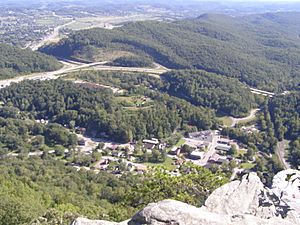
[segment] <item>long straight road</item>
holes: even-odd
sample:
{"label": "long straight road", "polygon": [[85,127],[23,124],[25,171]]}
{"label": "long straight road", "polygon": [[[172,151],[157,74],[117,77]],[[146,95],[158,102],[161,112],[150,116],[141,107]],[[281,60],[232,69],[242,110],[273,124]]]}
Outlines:
{"label": "long straight road", "polygon": [[276,149],[276,153],[281,163],[284,168],[285,169],[289,169],[291,168],[290,164],[286,161],[285,156],[286,150],[289,144],[289,141],[285,140],[284,140],[280,142],[278,142]]}

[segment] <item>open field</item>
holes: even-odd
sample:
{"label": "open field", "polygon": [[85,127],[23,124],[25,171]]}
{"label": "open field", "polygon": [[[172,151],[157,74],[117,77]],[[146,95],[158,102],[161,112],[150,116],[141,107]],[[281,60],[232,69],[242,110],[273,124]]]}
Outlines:
{"label": "open field", "polygon": [[173,170],[177,168],[175,167],[177,166],[173,165],[173,161],[172,158],[168,157],[167,157],[165,162],[163,163],[142,163],[150,167],[155,167],[162,166],[167,168],[167,169],[172,171]]}
{"label": "open field", "polygon": [[224,125],[228,127],[232,126],[233,121],[232,120],[230,117],[226,116],[222,117],[217,118],[224,124]]}
{"label": "open field", "polygon": [[113,28],[118,26],[123,23],[133,21],[155,20],[157,20],[160,18],[151,15],[137,14],[132,14],[134,15],[122,16],[92,16],[80,18],[76,18],[76,21],[72,24],[66,26],[66,28],[74,30],[79,30],[98,27],[108,29],[113,29]]}
{"label": "open field", "polygon": [[152,100],[149,98],[145,96],[120,96],[116,98],[119,103],[122,104],[125,109],[130,110],[140,110],[149,108],[153,106],[152,104]]}

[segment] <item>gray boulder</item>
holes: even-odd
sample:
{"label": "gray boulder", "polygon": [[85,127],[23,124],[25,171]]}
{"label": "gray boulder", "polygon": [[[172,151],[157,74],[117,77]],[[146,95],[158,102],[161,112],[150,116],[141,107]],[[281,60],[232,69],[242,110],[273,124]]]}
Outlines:
{"label": "gray boulder", "polygon": [[241,181],[234,181],[224,185],[213,192],[206,201],[204,206],[199,208],[174,200],[166,200],[150,204],[136,214],[128,221],[117,223],[102,221],[92,221],[80,218],[73,222],[73,225],[225,225],[293,225],[300,224],[300,172],[296,170],[286,170],[279,173],[274,177],[272,189],[266,188],[255,173],[251,173],[244,176]]}
{"label": "gray boulder", "polygon": [[210,212],[205,209],[201,208],[197,208],[181,202],[173,200],[166,200],[156,203],[149,204],[149,205],[139,212],[129,221],[128,225],[145,225],[143,224],[152,225],[225,225],[223,224],[230,225],[279,225],[277,224],[286,225],[290,225],[294,224],[280,218],[264,219],[250,215],[231,215],[221,214]]}

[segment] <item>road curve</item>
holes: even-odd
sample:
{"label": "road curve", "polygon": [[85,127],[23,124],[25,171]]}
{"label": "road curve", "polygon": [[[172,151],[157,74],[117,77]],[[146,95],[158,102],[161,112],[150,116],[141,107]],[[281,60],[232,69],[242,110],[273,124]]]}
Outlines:
{"label": "road curve", "polygon": [[56,79],[65,75],[65,74],[82,70],[116,71],[129,72],[139,72],[148,73],[153,76],[153,75],[159,77],[159,75],[169,71],[169,69],[156,65],[156,68],[145,68],[125,67],[107,66],[107,61],[88,63],[81,63],[75,62],[68,60],[59,60],[65,66],[57,71],[45,72],[35,73],[27,75],[20,76],[10,79],[0,80],[0,89],[9,86],[13,83],[18,83],[24,80],[47,80]]}
{"label": "road curve", "polygon": [[246,117],[240,118],[230,117],[230,118],[232,121],[231,127],[235,127],[236,124],[246,121],[254,119],[256,114],[260,109],[256,108],[258,109],[253,109],[250,111],[250,115]]}

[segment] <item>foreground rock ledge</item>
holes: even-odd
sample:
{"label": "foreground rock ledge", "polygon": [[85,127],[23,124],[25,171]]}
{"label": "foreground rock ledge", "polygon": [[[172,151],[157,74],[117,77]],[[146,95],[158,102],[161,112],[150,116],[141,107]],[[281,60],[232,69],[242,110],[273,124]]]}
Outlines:
{"label": "foreground rock ledge", "polygon": [[291,225],[300,224],[300,171],[296,170],[286,170],[278,173],[273,180],[273,185],[271,189],[266,188],[255,173],[251,173],[243,177],[241,181],[233,181],[215,190],[207,199],[204,206],[199,208],[174,200],[166,200],[155,203],[151,203],[135,215],[130,220],[119,223],[79,218],[74,221],[71,225],[225,225],[283,225]]}

